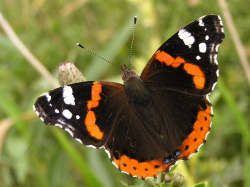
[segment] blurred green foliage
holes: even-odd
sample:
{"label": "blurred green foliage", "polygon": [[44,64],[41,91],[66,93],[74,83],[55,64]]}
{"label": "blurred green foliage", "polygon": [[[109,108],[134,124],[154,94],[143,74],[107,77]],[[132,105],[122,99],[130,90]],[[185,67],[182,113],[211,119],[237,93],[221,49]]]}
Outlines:
{"label": "blurred green foliage", "polygon": [[[223,14],[217,1],[193,0],[176,0],[160,1],[142,0],[135,1],[129,0],[119,1],[109,0],[105,1],[97,0],[70,0],[60,1],[38,0],[0,0],[0,11],[26,46],[57,79],[58,62],[72,61],[82,71],[87,80],[105,80],[121,82],[119,69],[76,46],[77,41],[100,55],[118,65],[128,63],[134,16],[138,16],[137,28],[132,57],[132,66],[139,74],[151,56],[160,45],[181,28],[203,15],[210,14]],[[0,28],[0,125],[4,124],[5,120],[11,118],[14,122],[1,142],[2,146],[0,165],[0,187],[21,186],[41,187],[54,186],[105,186],[110,187],[123,186],[123,184],[149,186],[154,185],[149,181],[143,181],[120,173],[110,162],[104,150],[95,150],[83,146],[70,137],[68,133],[58,128],[44,125],[36,116],[32,109],[32,105],[40,94],[51,89],[51,84],[35,70],[16,48],[4,32]],[[212,187],[223,186],[250,186],[250,172],[249,109],[250,89],[226,24],[224,23],[226,37],[220,48],[218,58],[220,70],[220,76],[217,87],[211,96],[211,101],[214,107],[213,125],[206,144],[188,161],[180,163],[174,171],[184,175],[186,182],[185,187],[201,182],[198,186],[206,186],[205,183]],[[231,0],[228,5],[247,54],[250,54],[249,22],[250,18],[249,10],[246,6],[250,1]]]}

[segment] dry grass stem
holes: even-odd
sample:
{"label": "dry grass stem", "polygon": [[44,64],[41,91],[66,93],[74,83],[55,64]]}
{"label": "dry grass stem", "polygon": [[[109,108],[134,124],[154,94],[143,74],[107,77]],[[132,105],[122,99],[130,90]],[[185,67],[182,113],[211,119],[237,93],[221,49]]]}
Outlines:
{"label": "dry grass stem", "polygon": [[18,37],[13,30],[7,21],[6,21],[0,11],[0,26],[1,26],[3,30],[13,43],[21,53],[36,70],[46,79],[50,82],[53,87],[58,87],[59,85],[59,84],[53,77],[50,73],[35,56],[30,52]]}
{"label": "dry grass stem", "polygon": [[246,52],[243,45],[241,41],[238,33],[235,26],[231,15],[228,8],[227,3],[225,0],[218,0],[220,6],[222,10],[223,15],[226,22],[226,26],[227,26],[230,33],[232,37],[237,52],[242,66],[246,75],[249,84],[250,86],[250,67],[247,56]]}

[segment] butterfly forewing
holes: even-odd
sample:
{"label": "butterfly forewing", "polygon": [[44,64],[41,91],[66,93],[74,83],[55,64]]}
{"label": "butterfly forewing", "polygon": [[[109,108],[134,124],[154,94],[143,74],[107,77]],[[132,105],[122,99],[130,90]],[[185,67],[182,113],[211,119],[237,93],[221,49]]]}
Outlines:
{"label": "butterfly forewing", "polygon": [[207,16],[204,16],[188,25],[175,34],[160,47],[149,61],[142,73],[141,76],[148,84],[152,83],[161,85],[164,84],[170,89],[190,94],[196,94],[205,95],[212,91],[218,78],[219,72],[218,67],[217,56],[218,48],[224,37],[222,21],[220,17],[216,15],[211,15]]}
{"label": "butterfly forewing", "polygon": [[38,98],[34,106],[36,112],[39,116],[41,120],[43,120],[45,124],[59,126],[67,131],[80,142],[86,145],[99,148],[104,145],[114,123],[113,114],[117,110],[118,104],[123,92],[123,86],[117,83],[105,85],[105,82],[94,82],[90,81],[88,82],[82,82],[58,88],[44,94]]}

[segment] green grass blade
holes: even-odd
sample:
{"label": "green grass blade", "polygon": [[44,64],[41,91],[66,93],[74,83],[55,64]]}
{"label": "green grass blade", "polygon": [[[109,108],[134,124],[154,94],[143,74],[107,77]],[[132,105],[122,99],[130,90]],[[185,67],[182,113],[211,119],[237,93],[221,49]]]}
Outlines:
{"label": "green grass blade", "polygon": [[63,132],[57,129],[53,129],[52,131],[63,148],[71,159],[75,166],[79,171],[81,173],[82,179],[84,182],[86,186],[91,186],[100,187],[104,186],[101,183],[92,172],[89,168],[88,164],[86,163],[82,157],[80,152],[73,146],[70,144]]}

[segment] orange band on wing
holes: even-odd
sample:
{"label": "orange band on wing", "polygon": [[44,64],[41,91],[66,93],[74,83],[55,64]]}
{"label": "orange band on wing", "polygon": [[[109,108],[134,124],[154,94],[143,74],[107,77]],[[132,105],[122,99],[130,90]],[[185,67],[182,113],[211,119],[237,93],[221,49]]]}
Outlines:
{"label": "orange band on wing", "polygon": [[185,60],[180,57],[174,58],[170,55],[163,51],[158,51],[156,52],[156,56],[155,58],[162,63],[164,63],[168,66],[173,66],[175,68],[179,67],[181,64],[185,63]]}
{"label": "orange band on wing", "polygon": [[204,74],[198,65],[193,64],[189,63],[185,63],[184,66],[185,71],[189,74],[193,76],[193,82],[194,82],[197,89],[203,89],[205,85],[205,78]]}
{"label": "orange band on wing", "polygon": [[173,166],[173,163],[167,164],[163,164],[163,160],[162,159],[149,161],[147,162],[139,162],[138,160],[132,159],[125,155],[123,155],[118,159],[113,158],[113,163],[123,172],[125,172],[133,176],[137,176],[143,179],[147,178],[148,177],[152,177],[154,178],[158,176],[158,171],[160,170],[164,173],[168,172],[169,169],[172,164]]}
{"label": "orange band on wing", "polygon": [[86,128],[90,135],[95,138],[99,140],[102,139],[103,135],[103,133],[100,129],[96,123],[96,117],[95,113],[91,109],[95,108],[99,106],[99,100],[101,100],[101,96],[100,95],[102,92],[102,85],[97,82],[94,82],[92,86],[91,93],[91,100],[87,101],[87,107],[88,109],[87,114],[85,120],[85,122]]}
{"label": "orange band on wing", "polygon": [[171,66],[175,59],[176,58],[174,58],[168,54],[163,51],[158,51],[156,52],[156,56],[155,58],[162,63],[164,62],[167,66]]}
{"label": "orange band on wing", "polygon": [[205,85],[205,76],[203,72],[199,67],[200,66],[190,63],[186,62],[183,58],[180,57],[174,58],[170,55],[163,51],[157,51],[156,54],[155,59],[156,59],[162,63],[164,63],[168,66],[173,66],[171,67],[177,68],[182,64],[184,64],[184,69],[188,74],[192,75],[194,84],[197,89],[203,89]]}
{"label": "orange band on wing", "polygon": [[95,81],[93,84],[91,93],[92,95],[92,100],[99,100],[97,101],[101,100],[100,93],[101,95],[102,89],[102,85]]}
{"label": "orange band on wing", "polygon": [[179,148],[181,151],[180,159],[181,158],[189,158],[190,155],[197,152],[200,146],[205,142],[207,134],[211,131],[210,130],[211,120],[210,119],[212,115],[211,112],[211,105],[210,107],[207,103],[207,108],[206,110],[202,110],[198,112],[197,119],[195,123],[194,122],[193,130],[183,142]]}
{"label": "orange band on wing", "polygon": [[87,103],[87,107],[89,110],[93,108],[95,108],[99,106],[99,101],[91,100],[90,99]]}
{"label": "orange band on wing", "polygon": [[90,110],[90,112],[89,110],[86,116],[85,123],[87,131],[89,132],[92,137],[94,137],[99,140],[102,139],[103,135],[103,131],[102,133],[99,128],[95,123],[96,121],[96,117],[94,112]]}

